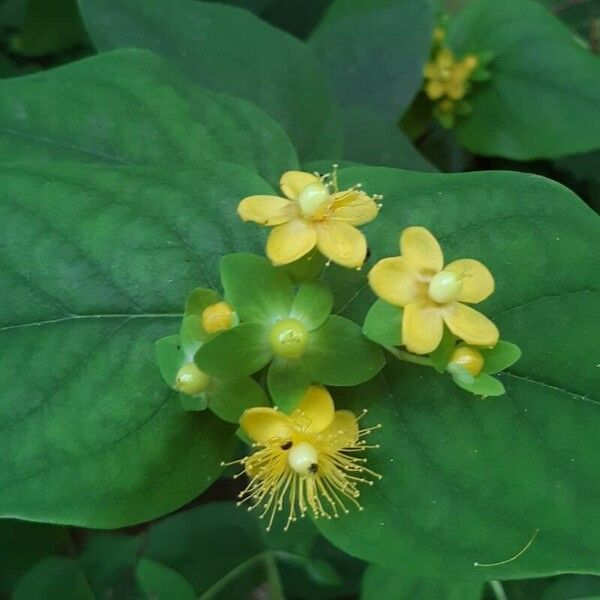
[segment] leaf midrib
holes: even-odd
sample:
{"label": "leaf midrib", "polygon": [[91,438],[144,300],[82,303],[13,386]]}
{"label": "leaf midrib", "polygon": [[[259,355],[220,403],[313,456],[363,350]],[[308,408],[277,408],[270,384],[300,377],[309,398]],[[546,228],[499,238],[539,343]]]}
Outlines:
{"label": "leaf midrib", "polygon": [[22,329],[34,326],[42,326],[62,323],[76,320],[111,319],[125,319],[148,318],[175,318],[182,319],[183,313],[166,313],[117,313],[95,314],[84,315],[74,314],[64,317],[53,319],[27,322],[0,327],[0,333],[5,331]]}

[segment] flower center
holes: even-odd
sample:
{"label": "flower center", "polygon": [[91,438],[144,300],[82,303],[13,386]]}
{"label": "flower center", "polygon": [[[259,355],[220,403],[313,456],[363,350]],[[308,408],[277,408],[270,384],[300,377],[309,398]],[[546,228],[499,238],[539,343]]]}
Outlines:
{"label": "flower center", "polygon": [[315,182],[308,185],[303,189],[298,198],[298,201],[302,214],[307,217],[314,217],[320,211],[327,206],[330,196],[327,186],[319,182]]}
{"label": "flower center", "polygon": [[439,271],[432,279],[429,285],[429,297],[437,303],[444,304],[457,299],[462,289],[462,281],[459,276],[452,272],[448,271]]}
{"label": "flower center", "polygon": [[309,442],[301,442],[295,445],[288,451],[288,463],[291,469],[300,475],[314,475],[318,470],[318,454],[316,449]]}
{"label": "flower center", "polygon": [[177,373],[174,388],[187,395],[197,395],[207,390],[211,382],[211,377],[202,371],[192,362],[182,366]]}
{"label": "flower center", "polygon": [[484,359],[481,353],[475,349],[467,346],[462,346],[455,350],[450,360],[450,364],[459,365],[475,377],[480,373],[484,365]]}
{"label": "flower center", "polygon": [[201,319],[202,321],[202,327],[208,334],[216,333],[230,328],[233,324],[233,317],[234,313],[232,308],[227,302],[217,302],[204,309]]}
{"label": "flower center", "polygon": [[297,358],[302,355],[306,347],[308,340],[308,331],[304,324],[295,319],[283,319],[274,324],[269,334],[269,339],[273,352],[278,356],[285,358]]}

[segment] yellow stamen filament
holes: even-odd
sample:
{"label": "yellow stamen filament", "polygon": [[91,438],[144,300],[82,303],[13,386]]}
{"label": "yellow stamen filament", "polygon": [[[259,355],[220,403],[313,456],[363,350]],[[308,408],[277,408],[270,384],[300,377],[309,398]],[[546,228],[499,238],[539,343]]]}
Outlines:
{"label": "yellow stamen filament", "polygon": [[[360,493],[358,486],[362,484],[373,485],[373,479],[380,479],[381,475],[365,467],[366,458],[354,455],[378,445],[367,445],[363,438],[381,426],[359,429],[357,439],[340,450],[331,438],[326,439],[309,431],[310,423],[308,418],[306,425],[300,423],[291,440],[272,439],[253,454],[240,460],[228,464],[241,464],[245,469],[235,476],[240,477],[244,472],[250,477],[248,485],[239,495],[239,504],[251,503],[247,510],[261,509],[260,517],[268,520],[267,530],[270,530],[277,513],[286,509],[288,514],[284,530],[288,529],[293,522],[311,512],[313,517],[331,519],[350,512],[349,507],[353,506],[360,511],[362,507],[358,500]],[[339,431],[341,437],[345,432]]]}

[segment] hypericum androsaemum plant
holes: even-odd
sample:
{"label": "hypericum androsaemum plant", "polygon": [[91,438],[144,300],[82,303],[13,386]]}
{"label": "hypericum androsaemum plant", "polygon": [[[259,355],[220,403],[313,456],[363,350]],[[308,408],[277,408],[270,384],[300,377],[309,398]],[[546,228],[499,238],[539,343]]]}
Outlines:
{"label": "hypericum androsaemum plant", "polygon": [[[168,384],[182,393],[183,408],[200,410],[208,406],[221,418],[239,420],[241,431],[260,449],[230,464],[241,464],[250,482],[240,494],[240,504],[249,502],[249,510],[262,505],[261,518],[267,517],[269,530],[278,512],[287,511],[286,529],[300,516],[335,518],[355,507],[361,510],[359,484],[371,484],[380,476],[369,469],[360,453],[369,447],[362,438],[381,425],[359,429],[357,416],[349,410],[335,410],[333,398],[325,386],[355,386],[375,377],[385,364],[381,346],[397,358],[448,372],[461,388],[482,396],[503,394],[502,384],[490,375],[515,362],[520,353],[513,345],[498,341],[499,330],[487,317],[466,305],[481,302],[495,290],[494,277],[480,261],[465,258],[445,264],[441,247],[430,231],[417,225],[403,230],[400,237],[401,256],[382,259],[370,270],[368,280],[379,299],[368,313],[363,332],[355,322],[331,313],[334,302],[333,291],[315,271],[297,284],[284,269],[292,262],[314,260],[314,247],[328,259],[348,268],[361,269],[366,257],[367,241],[356,227],[377,217],[381,196],[367,194],[359,184],[345,191],[339,191],[335,165],[331,177],[297,171],[284,173],[280,186],[287,198],[258,194],[241,200],[237,210],[241,218],[276,228],[268,236],[266,251],[269,260],[252,254],[232,254],[222,257],[219,269],[225,298],[210,290],[195,290],[188,299],[180,335],[164,338],[156,344],[161,371]],[[403,344],[409,352],[396,348]]]}

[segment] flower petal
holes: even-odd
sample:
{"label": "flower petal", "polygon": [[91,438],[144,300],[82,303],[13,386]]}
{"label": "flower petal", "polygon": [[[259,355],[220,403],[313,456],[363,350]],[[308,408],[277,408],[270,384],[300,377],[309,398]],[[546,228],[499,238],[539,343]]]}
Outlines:
{"label": "flower petal", "polygon": [[319,440],[326,444],[329,451],[335,451],[350,447],[357,442],[359,435],[358,423],[354,414],[348,410],[338,410],[335,413],[332,421],[327,428],[322,431],[319,435]]}
{"label": "flower petal", "polygon": [[288,171],[283,174],[280,180],[280,186],[283,193],[289,198],[295,201],[305,187],[312,183],[321,181],[320,178],[311,173],[299,171]]}
{"label": "flower petal", "polygon": [[389,303],[398,306],[403,306],[415,302],[426,293],[425,284],[419,281],[417,271],[407,259],[401,256],[382,259],[372,268],[368,275],[369,284],[377,296]]}
{"label": "flower petal", "polygon": [[439,345],[441,341],[443,333],[443,321],[441,312],[439,308],[431,304],[417,303],[407,305],[404,309],[402,324],[402,339],[408,350],[416,354],[426,354],[435,350]]}
{"label": "flower petal", "polygon": [[275,196],[261,195],[255,195],[243,199],[238,206],[237,211],[241,219],[245,221],[252,221],[262,225],[273,226],[288,222],[298,214],[298,207],[296,202]]}
{"label": "flower petal", "polygon": [[266,445],[275,440],[281,440],[285,442],[291,438],[293,431],[292,425],[289,417],[273,408],[261,407],[246,409],[240,419],[240,425],[246,434],[253,440],[259,444]]}
{"label": "flower petal", "polygon": [[426,83],[425,87],[425,91],[428,98],[432,100],[436,100],[440,98],[444,95],[445,90],[444,86],[440,81],[436,80],[431,80]]}
{"label": "flower petal", "polygon": [[365,224],[371,221],[377,216],[379,209],[377,204],[372,197],[361,191],[351,190],[336,193],[332,196],[333,202],[331,208],[333,212],[331,219],[337,221],[342,221],[355,226]]}
{"label": "flower petal", "polygon": [[317,247],[320,252],[329,259],[334,262],[345,267],[352,268],[357,268],[362,266],[366,258],[367,246],[366,240],[363,234],[353,226],[343,222],[327,221],[316,223],[317,235]]}
{"label": "flower petal", "polygon": [[492,347],[497,343],[499,336],[499,332],[494,323],[481,313],[474,309],[458,302],[454,302],[444,310],[444,320],[451,331],[460,338],[469,344],[481,346]]}
{"label": "flower petal", "polygon": [[492,294],[495,288],[494,278],[488,269],[479,261],[471,259],[459,259],[448,264],[443,270],[450,271],[461,277],[463,286],[460,294],[457,299],[462,302],[473,303],[477,303],[482,301]]}
{"label": "flower petal", "polygon": [[415,267],[435,272],[442,270],[443,266],[443,254],[440,245],[434,236],[426,228],[419,226],[404,228],[400,238],[400,247],[401,255],[407,258]]}
{"label": "flower petal", "polygon": [[280,265],[292,263],[311,251],[314,247],[317,241],[317,236],[314,225],[299,219],[295,219],[287,223],[275,227],[271,232],[267,240],[266,253],[268,257],[274,265]]}
{"label": "flower petal", "polygon": [[328,427],[334,419],[334,404],[331,395],[325,387],[321,386],[311,385],[308,389],[298,405],[291,414],[290,417],[295,427],[300,430],[311,433],[319,433]]}

